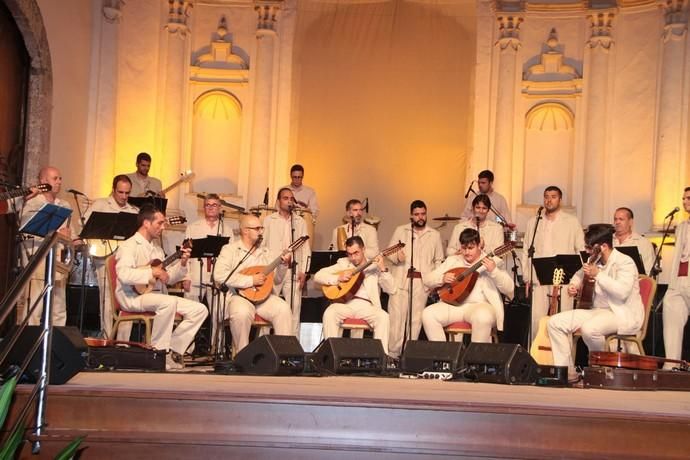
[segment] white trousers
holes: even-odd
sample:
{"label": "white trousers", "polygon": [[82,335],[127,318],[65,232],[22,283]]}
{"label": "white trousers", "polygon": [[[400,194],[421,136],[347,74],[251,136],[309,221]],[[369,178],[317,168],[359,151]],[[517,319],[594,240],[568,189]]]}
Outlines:
{"label": "white trousers", "polygon": [[[390,320],[389,348],[390,356],[395,358],[399,358],[402,348],[403,340],[407,327],[409,308],[409,279],[406,279],[405,286],[397,290],[396,293],[390,296],[388,306],[388,313]],[[412,316],[411,323],[411,334],[408,330],[407,340],[417,340],[421,331],[422,323],[422,314],[426,305],[428,294],[420,278],[414,278],[413,283]]]}
{"label": "white trousers", "polygon": [[422,317],[422,321],[427,338],[431,341],[445,341],[446,337],[444,327],[455,322],[462,321],[470,323],[472,327],[471,342],[491,343],[491,330],[496,324],[496,318],[494,310],[490,304],[484,303],[477,303],[458,306],[454,306],[443,302],[439,302],[427,307],[423,312]]}
{"label": "white trousers", "polygon": [[682,347],[684,328],[687,322],[690,311],[690,277],[681,277],[679,287],[675,289],[668,289],[663,301],[663,310],[662,314],[663,322],[663,332],[666,357],[670,359],[681,360]]}
{"label": "white trousers", "polygon": [[[553,286],[549,285],[542,286],[534,286],[533,292],[532,311],[531,333],[530,342],[533,341],[538,330],[539,321],[548,313]],[[561,288],[561,311],[569,311],[573,309],[574,298],[570,297],[567,292],[567,285],[563,285]]]}
{"label": "white trousers", "polygon": [[552,316],[547,323],[547,329],[551,343],[555,366],[567,366],[571,369],[575,368],[572,350],[573,344],[572,333],[579,329],[583,339],[590,351],[606,351],[606,345],[605,336],[616,333],[618,329],[618,321],[612,310],[601,308],[595,309],[579,309],[563,312]]}
{"label": "white trousers", "polygon": [[[292,330],[291,334],[299,338],[300,336],[300,326],[301,322],[300,318],[301,312],[302,290],[299,286],[299,282],[295,276],[294,292],[291,287],[291,282],[292,270],[288,270],[281,288],[280,294],[285,300],[289,307],[292,306],[291,323]],[[293,301],[291,305],[290,298],[291,292],[293,296]]]}
{"label": "white trousers", "polygon": [[256,306],[239,295],[233,295],[227,300],[226,309],[226,316],[229,320],[232,337],[233,354],[237,354],[241,350],[249,343],[249,336],[252,324],[256,313],[263,318],[272,323],[274,331],[276,335],[291,335],[292,330],[291,313],[288,305],[284,300],[277,296],[272,294],[263,302]]}
{"label": "white trousers", "polygon": [[343,320],[347,318],[356,318],[365,320],[374,329],[374,338],[381,340],[385,354],[389,354],[389,338],[390,328],[389,315],[382,309],[365,300],[354,298],[346,304],[340,303],[332,303],[325,311],[323,317],[323,328],[324,338],[338,337],[342,336],[342,328],[340,327]]}
{"label": "white trousers", "polygon": [[[131,312],[155,312],[155,316],[152,329],[151,344],[154,348],[161,350],[172,350],[181,354],[185,352],[193,340],[198,330],[208,314],[206,307],[201,303],[175,296],[158,293],[148,293],[139,296],[131,307],[124,309]],[[181,314],[183,319],[173,331],[175,313]]]}

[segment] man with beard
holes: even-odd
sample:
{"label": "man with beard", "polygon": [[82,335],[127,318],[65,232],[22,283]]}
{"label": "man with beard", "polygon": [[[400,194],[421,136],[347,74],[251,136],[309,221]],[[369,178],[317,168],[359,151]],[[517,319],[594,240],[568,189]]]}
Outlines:
{"label": "man with beard", "polygon": [[338,229],[344,229],[345,233],[347,237],[358,236],[363,240],[365,247],[365,255],[367,259],[373,259],[379,252],[378,234],[376,228],[362,221],[363,217],[363,207],[361,201],[356,199],[352,199],[347,202],[345,207],[347,215],[348,223],[339,226],[334,229],[332,233],[332,238],[331,245],[334,249],[338,247]]}
{"label": "man with beard", "polygon": [[[410,224],[404,224],[397,227],[393,234],[389,246],[402,241],[406,248],[387,256],[392,264],[391,273],[398,289],[389,299],[388,310],[390,321],[389,348],[389,355],[394,358],[399,358],[402,348],[404,335],[409,340],[417,340],[421,329],[421,317],[428,298],[428,293],[423,284],[422,278],[434,269],[443,261],[444,256],[440,233],[427,225],[427,206],[422,200],[414,200],[410,206]],[[410,305],[409,298],[410,282],[412,280],[412,305],[411,330],[406,332]]]}
{"label": "man with beard", "polygon": [[[477,185],[479,190],[477,194],[483,194],[488,196],[496,211],[505,218],[507,224],[510,228],[514,228],[514,224],[512,224],[510,210],[506,200],[502,195],[495,191],[493,187],[494,175],[491,170],[483,170],[478,175]],[[472,193],[467,197],[463,212],[462,217],[466,219],[471,219],[474,215],[474,207]],[[491,215],[490,220],[496,222],[498,217],[494,211],[491,211]]]}
{"label": "man with beard", "polygon": [[136,158],[136,171],[127,175],[130,179],[132,183],[131,196],[136,197],[146,196],[149,192],[161,197],[162,185],[160,180],[149,175],[152,160],[150,155],[145,152],[140,152]]}

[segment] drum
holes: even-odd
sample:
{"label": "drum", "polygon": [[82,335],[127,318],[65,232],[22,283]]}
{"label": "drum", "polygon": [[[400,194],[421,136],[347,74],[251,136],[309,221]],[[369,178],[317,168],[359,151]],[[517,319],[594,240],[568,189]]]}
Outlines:
{"label": "drum", "polygon": [[306,226],[306,232],[310,239],[310,243],[313,248],[314,243],[315,225],[316,222],[310,209],[301,208],[297,213],[304,219]]}
{"label": "drum", "polygon": [[111,255],[116,251],[118,247],[120,242],[116,240],[87,240],[89,254],[93,257],[99,259],[103,259]]}
{"label": "drum", "polygon": [[[84,276],[84,286],[98,286],[98,279],[94,262],[91,256],[85,250],[77,250],[74,259],[73,265],[68,280],[68,284],[75,285],[82,285],[82,276]],[[85,276],[84,274],[84,270],[86,270]]]}
{"label": "drum", "polygon": [[511,243],[516,243],[517,241],[517,230],[511,230],[508,226],[504,227],[504,243],[513,242]]}
{"label": "drum", "polygon": [[381,220],[378,216],[372,215],[371,215],[364,218],[364,222],[375,227],[378,231],[378,227],[381,222]]}

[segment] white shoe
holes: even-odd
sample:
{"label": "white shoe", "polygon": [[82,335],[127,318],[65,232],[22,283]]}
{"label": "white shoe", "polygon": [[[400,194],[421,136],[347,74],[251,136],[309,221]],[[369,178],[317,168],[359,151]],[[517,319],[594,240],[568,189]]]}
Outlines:
{"label": "white shoe", "polygon": [[184,368],[184,364],[176,362],[171,353],[166,354],[166,369],[167,371],[174,370],[179,370]]}

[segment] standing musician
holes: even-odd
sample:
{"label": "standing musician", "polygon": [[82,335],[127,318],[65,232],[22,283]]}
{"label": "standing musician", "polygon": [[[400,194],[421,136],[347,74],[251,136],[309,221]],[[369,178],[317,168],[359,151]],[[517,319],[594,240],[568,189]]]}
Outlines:
{"label": "standing musician", "polygon": [[[121,174],[113,178],[111,194],[107,197],[94,200],[84,214],[84,222],[87,222],[93,212],[116,213],[122,212],[134,214],[138,214],[139,209],[127,202],[131,192],[132,184],[128,176]],[[101,329],[106,337],[110,337],[113,323],[113,318],[112,301],[110,293],[110,284],[105,273],[105,262],[102,260],[94,259],[94,264],[96,271],[100,297],[101,313]],[[122,327],[118,334],[121,338],[126,340],[129,336],[132,328],[126,327]],[[82,260],[82,270],[86,269],[86,254]]]}
{"label": "standing musician", "polygon": [[[365,320],[374,330],[374,338],[381,340],[385,353],[388,354],[389,328],[389,316],[381,307],[379,285],[382,290],[390,295],[395,294],[396,290],[394,279],[385,266],[383,256],[377,254],[374,263],[358,274],[364,277],[362,283],[352,299],[344,303],[333,303],[325,311],[323,317],[323,328],[324,338],[339,337],[341,333],[340,323],[346,318],[356,318]],[[315,275],[314,282],[328,286],[334,286],[340,283],[349,281],[352,277],[351,270],[367,262],[365,244],[361,236],[351,236],[345,242],[347,257],[339,259],[336,264],[319,270]]]}
{"label": "standing musician", "polygon": [[655,252],[651,242],[641,235],[633,231],[634,219],[634,215],[632,209],[625,207],[619,207],[614,214],[614,224],[615,232],[613,238],[613,243],[614,247],[625,246],[636,246],[640,254],[646,274],[649,274],[653,266],[655,258]]}
{"label": "standing musician", "polygon": [[[261,273],[253,275],[245,275],[241,273],[244,268],[255,266],[268,265],[277,254],[271,254],[268,247],[261,245],[262,235],[264,228],[257,217],[252,215],[244,215],[240,221],[240,238],[230,244],[224,246],[216,262],[215,279],[223,289],[223,284],[236,290],[241,289],[263,286],[267,280],[267,276]],[[272,323],[276,335],[291,335],[292,327],[290,308],[284,300],[271,292],[266,300],[256,305],[237,294],[231,296],[226,301],[226,310],[225,317],[229,319],[232,336],[233,354],[236,354],[248,344],[250,330],[256,313]],[[291,258],[289,254],[280,257],[283,263],[277,268],[274,281],[276,285],[280,285],[286,273]]]}
{"label": "standing musician", "polygon": [[[561,206],[562,192],[559,187],[551,185],[546,188],[543,195],[543,207],[539,207],[538,216],[529,219],[524,239],[525,248],[534,243],[534,258],[551,257],[560,254],[579,254],[584,248],[584,237],[581,225],[576,217],[562,210]],[[534,281],[535,285],[532,296],[532,310],[531,341],[535,337],[538,327],[539,320],[547,314],[549,302],[550,285],[539,286],[535,273],[530,277],[530,270],[533,270],[529,256],[529,250],[523,250],[522,263],[528,293],[530,280]],[[572,300],[563,296],[562,309],[572,309]],[[537,217],[541,217],[537,228]]]}
{"label": "standing musician", "polygon": [[[459,236],[464,229],[469,228],[477,229],[483,242],[483,248],[487,253],[492,251],[503,244],[504,240],[503,229],[501,225],[492,220],[487,218],[492,205],[492,201],[487,194],[481,194],[474,197],[472,201],[473,211],[472,217],[460,222],[453,228],[446,252],[447,256],[456,255],[459,250]],[[497,262],[501,259],[496,258]]]}
{"label": "standing musician", "polygon": [[[486,257],[480,261],[482,265],[477,271],[478,277],[473,289],[460,305],[456,306],[441,301],[426,308],[422,315],[424,330],[430,341],[446,341],[444,327],[455,322],[464,321],[472,325],[471,342],[491,342],[491,333],[494,326],[499,330],[503,330],[504,308],[500,293],[512,299],[515,286],[511,277],[507,272],[497,266],[492,258]],[[468,228],[459,233],[459,253],[449,256],[443,263],[424,278],[424,283],[428,288],[433,289],[455,281],[455,274],[449,271],[455,268],[472,266],[479,261],[483,254],[480,234],[476,229]]]}
{"label": "standing musician", "polygon": [[[220,196],[214,193],[210,193],[205,196],[203,202],[203,207],[204,217],[193,222],[187,225],[185,235],[185,239],[203,239],[209,236],[217,236],[228,237],[232,243],[233,238],[233,233],[232,228],[223,221],[221,210],[221,201]],[[214,258],[208,257],[203,260],[192,258],[189,261],[189,276],[184,282],[185,298],[196,300],[203,302],[204,298],[208,296],[208,287],[213,269]]]}
{"label": "standing musician", "polygon": [[[165,226],[165,215],[153,206],[144,206],[139,212],[137,220],[139,227],[135,234],[120,245],[116,254],[117,261],[116,266],[117,279],[116,296],[123,310],[131,312],[140,312],[144,311],[155,312],[155,316],[151,338],[151,344],[155,349],[171,351],[166,358],[166,369],[178,369],[184,367],[183,356],[208,314],[206,307],[198,302],[167,294],[166,285],[182,280],[187,273],[190,248],[182,248],[180,262],[170,266],[168,271],[160,265],[149,266],[152,260],[165,258],[162,249],[152,243],[154,239],[159,238]],[[135,289],[134,285],[146,285],[153,281],[153,292],[139,294]],[[183,319],[173,331],[175,313],[181,314]]]}
{"label": "standing musician", "polygon": [[601,252],[600,263],[586,263],[572,278],[568,288],[568,294],[574,298],[582,288],[583,280],[585,275],[595,280],[592,309],[576,309],[555,314],[549,319],[547,328],[553,352],[554,364],[558,366],[569,366],[569,380],[577,379],[571,349],[573,332],[579,330],[590,351],[606,351],[606,335],[615,333],[624,334],[636,334],[641,328],[644,318],[643,307],[639,289],[638,271],[632,258],[613,249],[613,228],[608,224],[593,224],[588,227],[585,238],[587,252],[591,253],[597,244]]}
{"label": "standing musician", "polygon": [[[51,166],[41,168],[38,176],[39,182],[52,186],[50,191],[27,196],[23,203],[20,215],[21,226],[25,224],[44,204],[49,203],[71,210],[71,204],[57,197],[61,190],[62,178],[59,169]],[[43,289],[45,282],[45,274],[44,261],[39,266],[32,276],[27,289],[17,302],[17,319],[19,323],[24,320],[31,306]],[[66,287],[67,277],[63,274],[57,271],[55,278],[54,298],[52,312],[53,326],[64,326],[66,322]],[[43,241],[41,237],[31,237],[21,242],[21,257],[24,267]],[[70,224],[72,220],[68,218],[57,231],[71,240],[77,239],[76,233]],[[29,325],[39,325],[43,310],[43,303],[39,302],[28,322]]]}
{"label": "standing musician", "polygon": [[[402,349],[403,339],[407,325],[410,306],[409,300],[410,280],[412,280],[412,307],[411,332],[408,331],[407,338],[411,340],[417,340],[421,329],[421,317],[428,298],[428,292],[422,282],[422,277],[437,267],[444,259],[442,242],[440,234],[437,230],[427,226],[427,206],[422,200],[414,200],[410,206],[410,224],[404,224],[397,227],[393,234],[389,247],[401,240],[409,251],[414,243],[414,260],[409,259],[413,256],[402,250],[398,251],[388,256],[393,265],[391,271],[397,287],[396,293],[390,297],[388,305],[388,312],[390,319],[389,352],[391,357],[398,358]],[[411,272],[411,263],[415,270]]]}
{"label": "standing musician", "polygon": [[295,164],[290,168],[291,183],[287,187],[293,192],[297,205],[302,208],[308,209],[311,213],[314,219],[318,218],[319,208],[316,193],[314,189],[303,184],[304,172],[303,166],[299,164]]}
{"label": "standing musician", "polygon": [[145,196],[148,194],[153,194],[158,196],[162,196],[161,192],[163,187],[160,180],[149,175],[152,160],[150,155],[145,152],[140,152],[136,158],[136,171],[127,175],[130,179],[132,183],[131,195],[135,197],[140,197]]}
{"label": "standing musician", "polygon": [[338,232],[344,232],[347,237],[358,236],[362,239],[366,247],[365,252],[366,259],[373,259],[379,252],[378,234],[375,227],[362,221],[363,215],[363,209],[362,202],[357,199],[352,199],[347,202],[345,206],[348,222],[335,228],[332,233],[331,247],[338,248]]}
{"label": "standing musician", "polygon": [[[288,188],[281,188],[278,192],[276,205],[278,212],[270,214],[265,218],[263,223],[265,228],[263,244],[268,248],[271,253],[279,253],[287,248],[297,239],[307,235],[306,223],[302,217],[296,214],[295,200],[293,192]],[[300,332],[300,320],[302,292],[306,279],[307,264],[311,254],[309,241],[296,250],[293,257],[289,268],[281,284],[276,287],[292,309],[292,334],[299,338]]]}
{"label": "standing musician", "polygon": [[[479,194],[489,195],[488,196],[496,211],[506,219],[506,223],[509,227],[514,228],[511,218],[510,209],[505,198],[493,189],[494,176],[493,172],[489,170],[483,170],[478,175],[477,185],[479,190]],[[466,200],[462,216],[463,218],[470,219],[474,217],[474,206],[473,197],[468,189],[468,194],[465,196]],[[495,221],[500,218],[492,211],[492,216],[491,220]]]}
{"label": "standing musician", "polygon": [[[687,322],[690,311],[690,278],[688,274],[688,267],[690,259],[690,220],[686,219],[675,227],[675,247],[668,289],[663,301],[663,329],[666,358],[677,360],[681,359],[684,328]],[[690,187],[685,187],[682,199],[683,208],[686,213],[690,213]],[[673,365],[667,362],[664,367],[668,369]]]}

